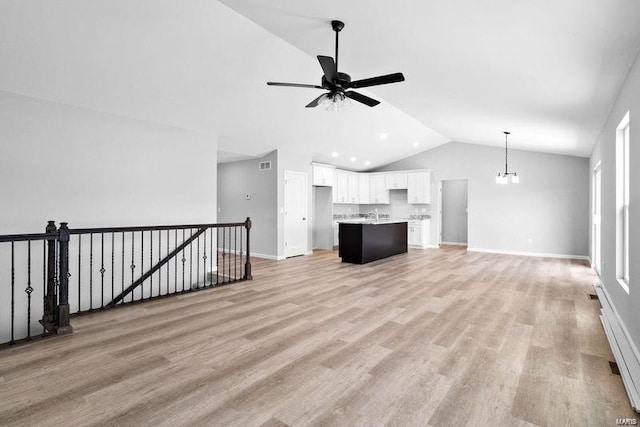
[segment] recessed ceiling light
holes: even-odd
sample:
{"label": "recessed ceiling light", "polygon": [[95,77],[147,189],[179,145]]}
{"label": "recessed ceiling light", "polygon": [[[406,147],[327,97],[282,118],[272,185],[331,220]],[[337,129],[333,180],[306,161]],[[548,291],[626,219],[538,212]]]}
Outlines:
{"label": "recessed ceiling light", "polygon": [[365,160],[365,166],[369,166],[371,163],[371,162],[367,160],[366,162]]}
{"label": "recessed ceiling light", "polygon": [[419,141],[415,141],[414,143],[413,141],[413,146],[416,147],[418,147],[420,145]]}
{"label": "recessed ceiling light", "polygon": [[334,152],[331,153],[331,156],[334,158],[338,157],[339,154],[338,153],[334,151]]}
{"label": "recessed ceiling light", "polygon": [[387,133],[383,132],[379,135],[380,140],[384,140],[387,139],[388,135]]}
{"label": "recessed ceiling light", "polygon": [[355,162],[356,161],[356,157],[351,157],[350,160],[351,162]]}

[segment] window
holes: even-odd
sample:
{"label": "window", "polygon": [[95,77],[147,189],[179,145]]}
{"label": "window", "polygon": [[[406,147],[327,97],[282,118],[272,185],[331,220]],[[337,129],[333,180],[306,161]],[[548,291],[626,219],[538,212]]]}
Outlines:
{"label": "window", "polygon": [[629,117],[628,111],[617,128],[616,139],[616,249],[616,263],[617,277],[619,282],[628,294],[629,292],[629,186],[630,182],[629,163],[630,134]]}

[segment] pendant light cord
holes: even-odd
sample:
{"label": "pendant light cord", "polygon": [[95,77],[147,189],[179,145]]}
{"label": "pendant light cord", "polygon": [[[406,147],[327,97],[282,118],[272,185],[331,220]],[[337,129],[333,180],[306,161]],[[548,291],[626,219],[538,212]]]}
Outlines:
{"label": "pendant light cord", "polygon": [[508,145],[507,139],[508,141],[508,134],[510,133],[505,131],[504,134],[505,132],[505,176],[509,175],[508,174],[508,150],[507,143]]}

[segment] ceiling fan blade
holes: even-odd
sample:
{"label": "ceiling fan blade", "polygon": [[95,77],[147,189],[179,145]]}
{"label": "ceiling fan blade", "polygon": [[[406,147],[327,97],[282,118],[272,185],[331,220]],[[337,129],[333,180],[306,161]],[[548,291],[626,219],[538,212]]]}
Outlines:
{"label": "ceiling fan blade", "polygon": [[324,95],[321,95],[316,98],[304,107],[308,108],[312,108],[318,106],[319,102],[319,100],[325,96],[327,94],[322,94]]}
{"label": "ceiling fan blade", "polygon": [[362,103],[370,107],[377,106],[380,102],[376,100],[356,92],[352,91],[345,91],[344,95],[354,100],[355,101]]}
{"label": "ceiling fan blade", "polygon": [[349,84],[349,88],[361,88],[373,86],[393,83],[400,82],[404,81],[405,79],[402,73],[394,73],[391,74],[380,76],[364,79],[353,81]]}
{"label": "ceiling fan blade", "polygon": [[336,65],[333,58],[326,56],[318,55],[317,57],[323,70],[325,78],[328,82],[332,82],[337,79],[338,75],[337,74],[337,70]]}
{"label": "ceiling fan blade", "polygon": [[303,84],[290,83],[272,82],[267,82],[267,85],[278,86],[292,87],[309,88],[326,89],[321,86],[317,85]]}

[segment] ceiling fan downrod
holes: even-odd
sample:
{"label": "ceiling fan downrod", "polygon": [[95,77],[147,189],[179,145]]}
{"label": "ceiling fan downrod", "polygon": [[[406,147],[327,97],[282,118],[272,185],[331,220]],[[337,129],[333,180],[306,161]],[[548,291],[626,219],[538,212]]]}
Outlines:
{"label": "ceiling fan downrod", "polygon": [[335,41],[335,62],[336,74],[338,71],[338,60],[339,32],[344,28],[344,24],[342,21],[336,20],[332,20],[331,23],[332,27],[336,34]]}

